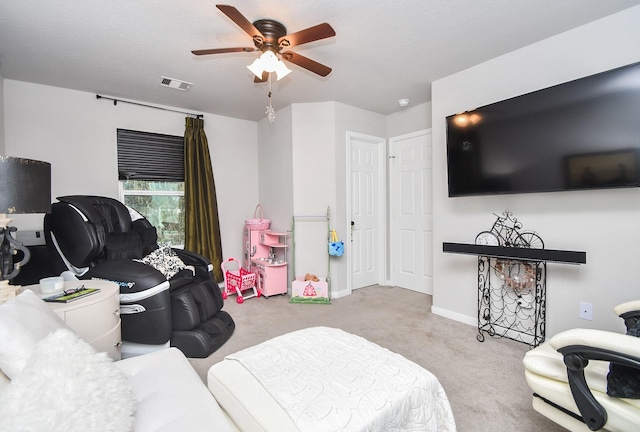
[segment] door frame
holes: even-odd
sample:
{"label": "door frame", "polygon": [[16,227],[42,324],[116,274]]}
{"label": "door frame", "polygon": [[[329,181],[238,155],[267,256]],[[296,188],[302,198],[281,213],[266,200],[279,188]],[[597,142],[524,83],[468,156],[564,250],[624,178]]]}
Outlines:
{"label": "door frame", "polygon": [[387,216],[386,212],[387,204],[387,142],[386,138],[373,136],[360,133],[347,131],[346,137],[346,218],[345,225],[347,229],[347,237],[345,243],[345,253],[349,258],[347,261],[347,295],[352,294],[352,274],[351,251],[351,143],[353,139],[364,141],[377,146],[378,168],[378,215],[377,222],[378,236],[377,241],[379,253],[376,265],[378,266],[378,284],[386,284],[388,280],[388,244],[387,240],[388,236]]}

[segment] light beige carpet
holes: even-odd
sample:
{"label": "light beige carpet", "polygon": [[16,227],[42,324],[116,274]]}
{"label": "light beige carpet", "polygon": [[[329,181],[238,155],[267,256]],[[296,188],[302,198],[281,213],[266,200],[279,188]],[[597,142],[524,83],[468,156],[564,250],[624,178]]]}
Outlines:
{"label": "light beige carpet", "polygon": [[288,296],[248,299],[242,304],[236,304],[234,295],[226,301],[224,309],[231,314],[236,323],[236,330],[227,343],[206,359],[191,359],[192,364],[206,383],[207,368],[223,359],[226,355],[290,331],[313,326],[336,327],[360,336],[398,353],[422,366],[437,376],[449,398],[459,432],[559,432],[565,430],[537,413],[531,408],[531,394],[524,378],[522,359],[529,346],[506,339],[493,339],[488,337],[481,343],[476,340],[477,328],[430,313],[431,296],[393,287],[373,286],[357,290],[349,296],[333,300],[329,305],[290,304]]}

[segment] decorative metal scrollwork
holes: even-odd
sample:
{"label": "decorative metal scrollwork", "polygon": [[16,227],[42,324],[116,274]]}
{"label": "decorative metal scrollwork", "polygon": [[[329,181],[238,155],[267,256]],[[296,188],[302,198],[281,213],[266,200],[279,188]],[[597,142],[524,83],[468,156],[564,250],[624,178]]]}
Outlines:
{"label": "decorative metal scrollwork", "polygon": [[[545,338],[546,294],[546,262],[531,262],[514,258],[501,258],[478,256],[478,330],[477,341],[484,342],[484,332],[493,337],[504,337],[534,346],[539,345]],[[521,222],[516,219],[511,212],[505,211],[497,218],[489,232],[495,235],[500,246],[509,247],[543,248],[544,244],[539,235],[532,231],[523,231]]]}
{"label": "decorative metal scrollwork", "polygon": [[490,231],[497,236],[500,246],[511,247],[522,247],[538,249],[544,248],[544,243],[539,235],[532,231],[522,231],[523,224],[518,219],[513,216],[512,212],[505,210],[500,217],[494,214],[497,218]]}

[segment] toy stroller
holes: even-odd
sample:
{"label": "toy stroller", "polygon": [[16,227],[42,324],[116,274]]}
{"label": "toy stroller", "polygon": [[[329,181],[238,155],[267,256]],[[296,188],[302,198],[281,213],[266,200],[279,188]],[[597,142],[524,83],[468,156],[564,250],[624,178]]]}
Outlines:
{"label": "toy stroller", "polygon": [[[237,260],[232,257],[221,263],[221,268],[223,273],[225,286],[221,296],[225,299],[232,294],[237,294],[237,303],[242,304],[246,298],[247,299],[261,296],[256,286],[256,274],[248,271],[242,268]],[[252,294],[246,295],[241,294],[247,290],[252,290]]]}

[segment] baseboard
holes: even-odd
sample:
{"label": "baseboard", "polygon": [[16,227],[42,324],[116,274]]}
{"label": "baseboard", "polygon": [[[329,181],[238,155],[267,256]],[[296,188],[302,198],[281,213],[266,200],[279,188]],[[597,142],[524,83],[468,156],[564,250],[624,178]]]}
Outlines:
{"label": "baseboard", "polygon": [[345,297],[349,295],[349,293],[347,290],[343,290],[339,291],[331,290],[331,298],[333,299],[338,298]]}
{"label": "baseboard", "polygon": [[444,309],[434,306],[431,307],[431,312],[437,315],[457,321],[466,324],[477,327],[477,317],[472,317],[462,314],[450,311],[451,310]]}

